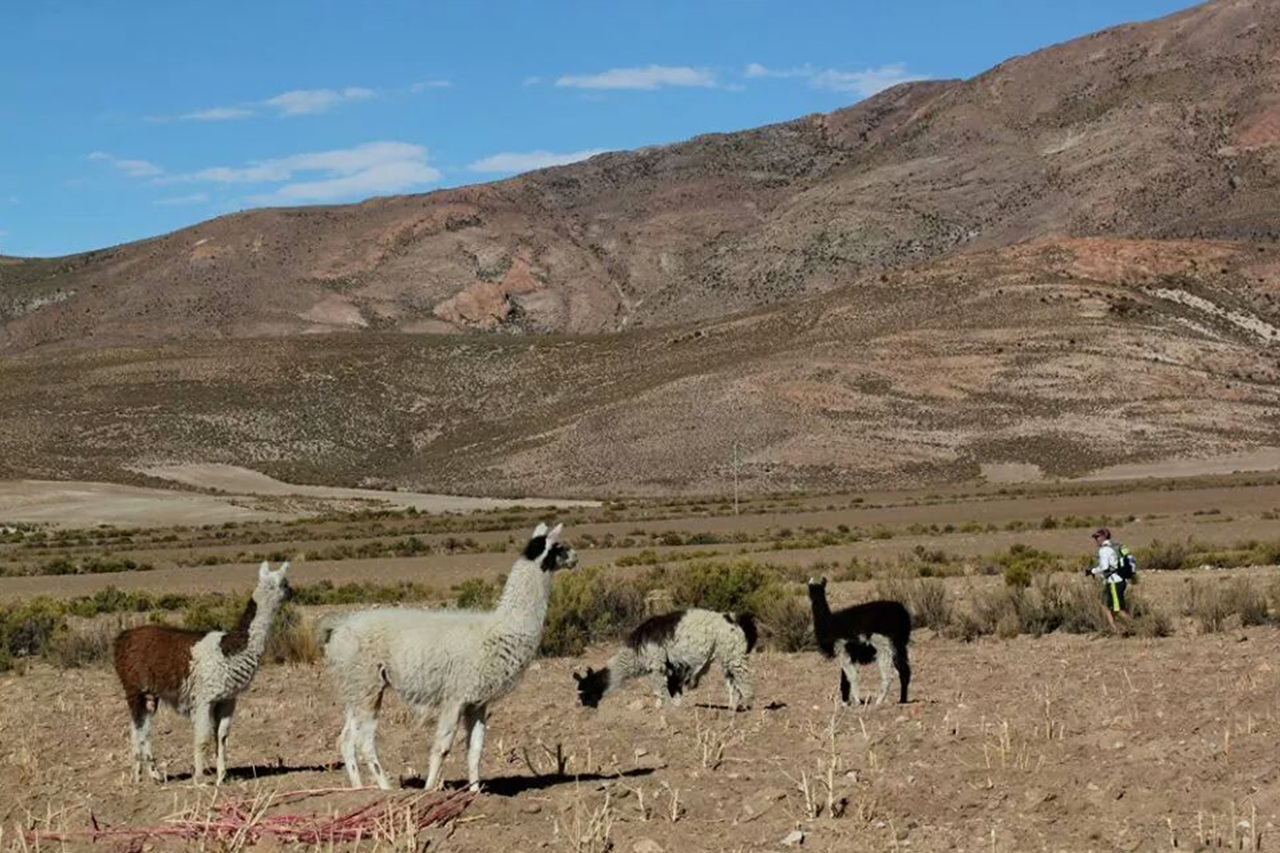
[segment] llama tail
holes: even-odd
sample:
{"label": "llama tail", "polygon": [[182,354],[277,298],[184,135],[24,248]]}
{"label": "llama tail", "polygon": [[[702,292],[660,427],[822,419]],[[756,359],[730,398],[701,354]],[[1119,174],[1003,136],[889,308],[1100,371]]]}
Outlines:
{"label": "llama tail", "polygon": [[756,620],[753,614],[749,613],[735,613],[729,614],[732,620],[742,631],[746,640],[748,654],[756,648],[758,638],[758,630]]}

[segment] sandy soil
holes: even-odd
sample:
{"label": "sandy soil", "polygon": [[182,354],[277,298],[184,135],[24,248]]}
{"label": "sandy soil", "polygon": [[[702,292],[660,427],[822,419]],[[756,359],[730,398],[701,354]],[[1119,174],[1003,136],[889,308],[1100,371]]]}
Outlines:
{"label": "sandy soil", "polygon": [[[432,850],[608,850],[587,836],[589,818],[607,809],[613,850],[775,850],[792,829],[805,833],[804,849],[850,851],[1195,850],[1246,839],[1260,831],[1264,850],[1280,816],[1280,789],[1274,756],[1280,686],[1276,671],[1280,634],[1260,629],[1196,639],[1118,640],[1065,636],[963,644],[920,635],[913,645],[914,678],[912,703],[833,713],[837,671],[815,654],[755,656],[757,706],[739,715],[723,710],[722,686],[711,676],[681,709],[655,713],[641,684],[628,684],[596,711],[576,707],[570,675],[581,659],[537,662],[517,691],[493,711],[483,769],[489,787],[449,839],[434,833]],[[174,781],[136,788],[127,780],[127,717],[111,673],[104,669],[59,673],[39,668],[0,683],[0,764],[11,781],[0,797],[4,825],[86,828],[91,811],[101,824],[155,825],[178,807],[210,795],[190,786],[190,724],[164,713],[157,728],[158,757]],[[318,668],[266,668],[242,700],[229,747],[236,778],[226,795],[342,785],[336,746],[341,713]],[[411,779],[423,771],[430,735],[393,702],[380,731],[381,755],[391,772]],[[327,795],[307,805],[322,812],[379,799],[376,791]],[[829,778],[840,817],[808,815],[802,786],[825,806]],[[450,781],[464,774],[457,749],[446,765]],[[554,775],[554,750],[569,757],[565,776]],[[599,648],[588,656],[593,664],[609,652]]]}
{"label": "sandy soil", "polygon": [[0,481],[0,521],[44,523],[67,527],[89,527],[105,524],[128,527],[151,527],[298,518],[329,511],[383,508],[413,508],[429,513],[466,512],[514,507],[597,506],[597,502],[547,499],[495,499],[407,492],[292,485],[247,469],[224,465],[187,465],[148,469],[144,473],[193,487],[218,490],[222,494],[199,494],[98,482]]}
{"label": "sandy soil", "polygon": [[1256,471],[1272,471],[1280,469],[1280,448],[1270,447],[1262,447],[1249,451],[1202,458],[1177,458],[1145,463],[1130,463],[1111,466],[1097,470],[1082,478],[1087,481],[1108,480],[1128,480],[1145,478],[1184,477]]}

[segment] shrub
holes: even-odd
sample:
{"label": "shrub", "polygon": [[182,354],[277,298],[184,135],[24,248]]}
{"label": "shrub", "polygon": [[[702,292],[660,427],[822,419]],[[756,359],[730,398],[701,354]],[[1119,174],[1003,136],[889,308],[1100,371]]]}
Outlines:
{"label": "shrub", "polygon": [[808,651],[816,649],[816,642],[813,634],[811,608],[807,600],[797,595],[785,595],[773,599],[763,607],[758,616],[762,625],[765,643],[773,650],[784,652]]}
{"label": "shrub", "polygon": [[674,603],[680,607],[696,607],[725,612],[733,611],[761,613],[769,599],[780,594],[778,571],[746,558],[733,561],[694,561],[677,571],[655,570],[649,578],[650,586],[659,586],[664,579],[669,579]]}
{"label": "shrub", "polygon": [[53,664],[61,668],[77,668],[104,662],[111,657],[114,638],[123,626],[121,619],[117,618],[112,620],[96,622],[76,630],[66,629],[56,632],[52,638],[44,656]]}
{"label": "shrub", "polygon": [[1139,570],[1179,570],[1188,567],[1191,554],[1190,540],[1184,542],[1176,541],[1164,542],[1160,540],[1154,540],[1145,550],[1141,550],[1135,555],[1138,561]]}
{"label": "shrub", "polygon": [[1215,633],[1223,630],[1226,621],[1230,614],[1226,601],[1217,583],[1193,579],[1186,587],[1183,608],[1184,615],[1195,619],[1201,633]]}
{"label": "shrub", "polygon": [[559,574],[553,587],[540,651],[544,656],[567,656],[580,654],[589,644],[617,638],[638,624],[644,614],[644,593],[638,584],[625,582],[605,574],[599,566]]}
{"label": "shrub", "polygon": [[478,578],[471,578],[461,583],[457,588],[457,607],[464,609],[475,609],[484,610],[491,609],[497,602],[500,592],[499,588],[491,582]]}
{"label": "shrub", "polygon": [[944,583],[936,579],[910,579],[899,577],[889,577],[877,582],[877,595],[883,598],[902,602],[911,614],[913,627],[940,630],[949,624],[953,617],[952,607]]}
{"label": "shrub", "polygon": [[297,663],[310,664],[319,661],[322,656],[322,650],[315,636],[314,625],[303,619],[296,608],[291,604],[287,604],[281,609],[269,638],[264,656],[264,660],[274,663]]}
{"label": "shrub", "polygon": [[1224,605],[1228,612],[1239,615],[1242,626],[1263,625],[1270,621],[1269,616],[1267,598],[1264,592],[1249,578],[1240,577],[1232,580],[1224,594]]}

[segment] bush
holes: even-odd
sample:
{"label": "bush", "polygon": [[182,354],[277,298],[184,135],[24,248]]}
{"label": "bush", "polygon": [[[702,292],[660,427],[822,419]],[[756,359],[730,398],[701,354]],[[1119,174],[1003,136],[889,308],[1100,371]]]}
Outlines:
{"label": "bush", "polygon": [[322,656],[322,650],[315,636],[313,623],[303,620],[296,608],[291,604],[286,604],[281,610],[270,634],[264,656],[264,660],[276,663],[295,663],[310,664],[319,661]]}
{"label": "bush", "polygon": [[471,578],[460,584],[457,588],[457,606],[462,609],[472,609],[483,610],[492,609],[496,603],[500,594],[500,590],[494,583],[478,578]]}
{"label": "bush", "polygon": [[877,595],[886,599],[898,601],[906,606],[911,615],[913,628],[929,628],[940,631],[950,623],[953,617],[952,607],[944,583],[936,579],[910,579],[899,577],[883,578],[877,582]]}
{"label": "bush", "polygon": [[811,607],[806,599],[797,595],[785,595],[773,599],[757,614],[763,630],[764,640],[771,649],[783,652],[795,652],[816,650],[816,643],[813,632]]}
{"label": "bush", "polygon": [[114,639],[122,627],[122,620],[118,618],[113,620],[97,622],[77,630],[66,629],[55,632],[45,655],[52,664],[61,668],[78,668],[106,661],[111,657]]}
{"label": "bush", "polygon": [[569,656],[579,654],[590,644],[618,638],[636,626],[644,616],[644,592],[637,584],[625,582],[608,575],[598,566],[559,574],[553,587],[540,652],[544,656]]}
{"label": "bush", "polygon": [[659,586],[668,579],[674,602],[678,607],[696,607],[725,612],[745,612],[762,613],[769,600],[781,594],[779,574],[776,570],[748,559],[741,559],[730,562],[712,561],[694,561],[677,571],[655,570],[647,580],[651,587]]}
{"label": "bush", "polygon": [[1166,542],[1155,540],[1144,550],[1140,550],[1135,556],[1138,562],[1139,570],[1180,570],[1188,567],[1191,555],[1191,549],[1189,540],[1185,542],[1174,541]]}
{"label": "bush", "polygon": [[1195,619],[1201,633],[1215,633],[1223,630],[1226,621],[1230,614],[1226,601],[1217,583],[1208,581],[1194,580],[1186,586],[1183,608],[1183,614]]}

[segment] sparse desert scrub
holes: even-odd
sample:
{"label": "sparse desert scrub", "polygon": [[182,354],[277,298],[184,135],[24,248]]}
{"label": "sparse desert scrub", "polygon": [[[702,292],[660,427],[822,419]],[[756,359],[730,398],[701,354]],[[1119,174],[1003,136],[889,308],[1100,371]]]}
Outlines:
{"label": "sparse desert scrub", "polygon": [[878,579],[876,586],[877,595],[882,598],[901,602],[911,614],[913,627],[941,630],[947,627],[953,619],[953,608],[944,582],[935,578],[913,578],[897,576]]}

